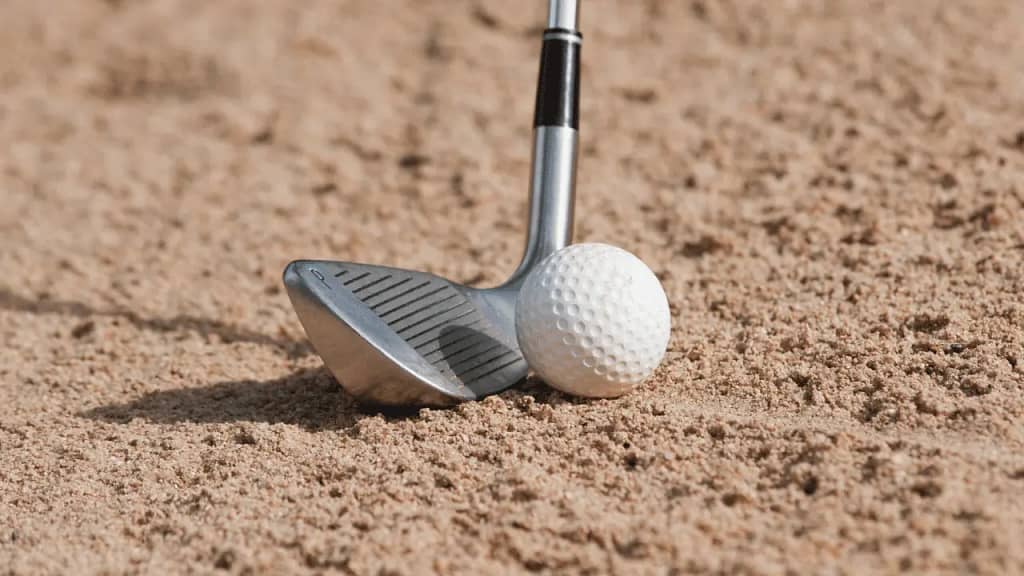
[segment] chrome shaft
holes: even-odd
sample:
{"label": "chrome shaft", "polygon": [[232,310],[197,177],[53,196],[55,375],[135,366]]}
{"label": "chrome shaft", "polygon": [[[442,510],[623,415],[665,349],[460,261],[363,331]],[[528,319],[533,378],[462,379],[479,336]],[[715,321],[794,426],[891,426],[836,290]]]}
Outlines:
{"label": "chrome shaft", "polygon": [[579,24],[578,0],[550,0],[549,5],[549,9],[548,28],[555,28],[573,30],[578,30]]}
{"label": "chrome shaft", "polygon": [[534,266],[549,255],[571,243],[573,231],[578,142],[579,53],[581,38],[578,32],[579,4],[577,0],[549,0],[548,30],[544,33],[544,49],[542,53],[535,124],[531,174],[528,224],[526,244],[521,262],[505,286],[519,286]]}

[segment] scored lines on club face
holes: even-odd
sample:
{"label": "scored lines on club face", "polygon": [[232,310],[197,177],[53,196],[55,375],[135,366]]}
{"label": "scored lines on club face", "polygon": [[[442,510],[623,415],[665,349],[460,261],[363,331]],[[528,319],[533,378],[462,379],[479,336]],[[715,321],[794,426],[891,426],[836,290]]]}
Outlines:
{"label": "scored lines on club face", "polygon": [[[475,306],[457,289],[446,282],[399,273],[356,269],[342,269],[333,275],[355,296],[423,358],[439,370],[446,379],[468,385],[497,374],[499,378],[509,377],[502,372],[524,361],[517,350],[494,338]],[[448,330],[464,331],[464,333],[453,333]]]}

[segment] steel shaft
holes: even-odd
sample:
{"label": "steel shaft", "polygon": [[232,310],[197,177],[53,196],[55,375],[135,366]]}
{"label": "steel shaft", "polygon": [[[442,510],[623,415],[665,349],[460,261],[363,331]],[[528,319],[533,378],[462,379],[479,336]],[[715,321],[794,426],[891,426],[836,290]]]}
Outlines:
{"label": "steel shaft", "polygon": [[534,123],[534,136],[528,212],[528,225],[524,252],[520,264],[504,286],[516,287],[524,281],[527,273],[544,258],[572,242],[578,145],[580,49],[583,37],[578,33],[579,4],[578,0],[550,0],[548,26],[544,35]]}

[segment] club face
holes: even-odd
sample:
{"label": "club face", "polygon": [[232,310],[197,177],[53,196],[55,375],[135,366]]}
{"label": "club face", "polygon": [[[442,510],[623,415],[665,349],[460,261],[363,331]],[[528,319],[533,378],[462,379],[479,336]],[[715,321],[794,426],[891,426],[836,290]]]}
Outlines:
{"label": "club face", "polygon": [[308,260],[292,262],[285,270],[284,281],[290,298],[312,344],[336,378],[354,396],[364,402],[386,405],[443,405],[480,398],[509,387],[526,377],[527,367],[519,349],[514,329],[515,288],[476,289],[460,285],[428,273],[345,262]]}

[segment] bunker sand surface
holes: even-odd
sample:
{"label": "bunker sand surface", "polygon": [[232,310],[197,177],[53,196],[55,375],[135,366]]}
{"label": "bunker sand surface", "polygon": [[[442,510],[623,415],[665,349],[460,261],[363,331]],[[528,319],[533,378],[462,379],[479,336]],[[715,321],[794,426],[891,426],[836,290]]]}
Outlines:
{"label": "bunker sand surface", "polygon": [[558,572],[849,572],[880,571],[1016,573],[1024,570],[1024,300],[1024,113],[1018,73],[1024,67],[1023,4],[1012,2],[586,2],[576,240],[619,244],[642,257],[662,279],[671,302],[674,328],[666,361],[649,382],[621,400],[585,402],[562,396],[538,382],[450,410],[366,413],[336,385],[308,345],[280,286],[280,270],[295,255],[356,261],[425,271],[471,285],[496,285],[514,268],[522,241],[539,28],[545,19],[543,2],[225,1],[76,2],[54,10],[45,3],[13,0],[0,20],[0,469],[0,565],[15,573],[130,571],[401,573]]}

